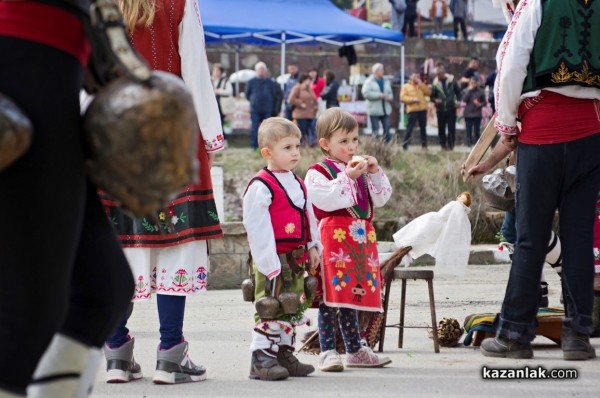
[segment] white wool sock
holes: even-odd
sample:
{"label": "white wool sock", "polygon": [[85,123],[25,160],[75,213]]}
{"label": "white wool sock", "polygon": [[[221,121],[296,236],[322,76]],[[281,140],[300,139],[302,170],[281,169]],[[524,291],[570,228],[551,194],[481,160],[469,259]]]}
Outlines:
{"label": "white wool sock", "polygon": [[88,362],[89,356],[91,349],[85,345],[75,340],[60,334],[56,334],[38,364],[31,383],[28,387],[27,392],[29,398],[82,398],[87,397],[87,392],[83,393],[79,392],[79,385]]}

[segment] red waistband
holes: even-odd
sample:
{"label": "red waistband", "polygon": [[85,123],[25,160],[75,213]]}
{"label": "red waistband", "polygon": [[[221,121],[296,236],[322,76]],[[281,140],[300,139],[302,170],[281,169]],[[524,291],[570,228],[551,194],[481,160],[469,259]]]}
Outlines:
{"label": "red waistband", "polygon": [[577,140],[600,132],[600,101],[592,99],[581,99],[569,97],[550,91],[542,91],[539,96],[523,100],[520,105],[519,110],[522,125],[518,140],[526,144],[548,144],[559,143]]}
{"label": "red waistband", "polygon": [[86,65],[90,52],[90,47],[85,37],[82,23],[75,15],[59,8],[33,1],[0,1],[0,35],[14,37],[32,41],[52,47],[65,52],[77,58],[82,65]]}

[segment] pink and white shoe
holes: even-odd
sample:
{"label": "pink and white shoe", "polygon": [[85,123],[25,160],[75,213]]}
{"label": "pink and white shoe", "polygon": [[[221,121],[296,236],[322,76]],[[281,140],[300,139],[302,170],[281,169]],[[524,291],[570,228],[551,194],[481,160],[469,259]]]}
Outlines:
{"label": "pink and white shoe", "polygon": [[373,352],[371,348],[367,347],[361,347],[358,352],[354,353],[348,353],[346,356],[346,366],[350,368],[354,367],[356,368],[360,367],[367,368],[378,368],[383,367],[388,364],[392,362],[389,357],[379,357]]}

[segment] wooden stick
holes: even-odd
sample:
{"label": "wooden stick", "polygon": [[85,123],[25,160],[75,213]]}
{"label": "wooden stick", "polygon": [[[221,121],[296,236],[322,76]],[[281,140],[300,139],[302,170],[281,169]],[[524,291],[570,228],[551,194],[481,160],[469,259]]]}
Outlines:
{"label": "wooden stick", "polygon": [[463,181],[466,182],[471,176],[466,172],[471,168],[477,165],[481,160],[490,146],[497,134],[497,130],[494,126],[496,116],[495,113],[488,123],[477,142],[473,147],[466,160],[463,175]]}
{"label": "wooden stick", "polygon": [[317,337],[319,332],[318,333],[318,328],[303,344],[297,351],[298,352],[300,352]]}

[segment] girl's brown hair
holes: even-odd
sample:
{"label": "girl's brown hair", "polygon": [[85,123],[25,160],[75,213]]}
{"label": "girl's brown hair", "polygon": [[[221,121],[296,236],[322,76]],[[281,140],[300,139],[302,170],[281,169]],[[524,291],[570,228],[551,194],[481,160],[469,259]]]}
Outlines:
{"label": "girl's brown hair", "polygon": [[[358,124],[352,115],[338,107],[333,107],[324,111],[319,117],[316,124],[317,138],[318,140],[322,138],[330,140],[334,132],[340,130],[348,133],[353,131],[358,128]],[[329,155],[326,151],[322,149],[322,151],[325,155]]]}
{"label": "girl's brown hair", "polygon": [[142,26],[149,27],[153,22],[155,15],[155,0],[118,0],[118,5],[123,15],[123,19],[128,31],[130,32],[134,30],[136,26]]}

